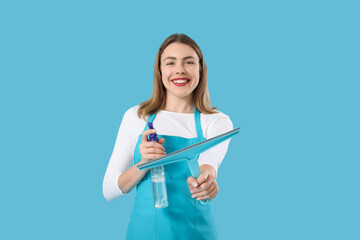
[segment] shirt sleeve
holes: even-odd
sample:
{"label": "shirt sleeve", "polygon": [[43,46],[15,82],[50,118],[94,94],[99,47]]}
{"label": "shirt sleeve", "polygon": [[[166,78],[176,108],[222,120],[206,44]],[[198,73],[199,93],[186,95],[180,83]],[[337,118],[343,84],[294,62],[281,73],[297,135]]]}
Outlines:
{"label": "shirt sleeve", "polygon": [[[230,144],[230,139],[228,139],[212,148],[200,154],[198,161],[199,165],[208,164],[212,166],[215,170],[217,176],[218,169],[224,158],[228,148],[229,142]],[[206,138],[207,139],[211,138],[229,131],[233,129],[233,125],[232,122],[228,116],[224,114],[213,122],[209,127],[207,131]]]}
{"label": "shirt sleeve", "polygon": [[124,115],[121,123],[119,128],[115,144],[111,157],[109,161],[103,181],[103,194],[107,201],[111,201],[120,197],[125,194],[121,190],[118,185],[118,179],[121,174],[131,167],[132,163],[132,140],[130,132],[131,127],[131,114],[129,109]]}

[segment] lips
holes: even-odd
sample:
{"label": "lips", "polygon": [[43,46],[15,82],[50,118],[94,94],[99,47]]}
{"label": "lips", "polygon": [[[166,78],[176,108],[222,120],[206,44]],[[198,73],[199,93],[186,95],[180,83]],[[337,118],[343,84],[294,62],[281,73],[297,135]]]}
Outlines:
{"label": "lips", "polygon": [[182,77],[184,78],[175,78],[171,80],[173,84],[179,87],[181,87],[187,85],[190,81],[190,79],[188,78]]}

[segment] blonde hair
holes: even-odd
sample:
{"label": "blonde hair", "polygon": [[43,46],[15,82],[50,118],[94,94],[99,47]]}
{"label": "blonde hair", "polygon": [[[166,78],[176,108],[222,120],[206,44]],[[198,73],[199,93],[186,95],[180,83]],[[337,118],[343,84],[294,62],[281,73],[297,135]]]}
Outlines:
{"label": "blonde hair", "polygon": [[219,113],[213,109],[215,109],[218,107],[211,107],[210,98],[208,88],[208,74],[207,67],[204,60],[203,55],[199,47],[194,40],[184,34],[172,34],[162,43],[158,51],[156,56],[154,68],[153,85],[153,89],[152,96],[146,101],[142,102],[139,106],[137,113],[139,117],[145,119],[146,115],[150,115],[158,112],[164,108],[166,103],[166,89],[162,82],[162,77],[160,68],[161,62],[161,56],[165,48],[172,43],[176,42],[181,43],[188,45],[194,49],[197,54],[199,58],[200,70],[199,83],[192,93],[195,107],[202,113],[210,114]]}

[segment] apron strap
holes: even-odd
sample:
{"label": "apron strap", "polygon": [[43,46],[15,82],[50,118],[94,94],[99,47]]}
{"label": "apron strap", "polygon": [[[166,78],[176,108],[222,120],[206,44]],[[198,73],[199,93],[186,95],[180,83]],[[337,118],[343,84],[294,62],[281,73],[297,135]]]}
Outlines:
{"label": "apron strap", "polygon": [[197,107],[194,107],[194,111],[195,123],[197,134],[197,138],[204,138],[203,135],[201,125],[200,112],[195,108]]}
{"label": "apron strap", "polygon": [[152,114],[152,116],[151,114],[145,126],[144,131],[148,130],[149,129],[148,124],[149,122],[153,122],[154,118],[155,118],[156,114]]}
{"label": "apron strap", "polygon": [[156,114],[152,114],[149,118],[147,122],[150,123],[148,122],[153,122],[154,118],[155,118]]}

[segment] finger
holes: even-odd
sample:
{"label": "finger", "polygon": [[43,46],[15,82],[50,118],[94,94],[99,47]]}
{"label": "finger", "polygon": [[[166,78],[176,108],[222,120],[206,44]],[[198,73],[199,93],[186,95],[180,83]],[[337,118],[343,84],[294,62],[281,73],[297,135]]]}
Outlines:
{"label": "finger", "polygon": [[200,184],[204,183],[208,178],[209,176],[209,172],[208,170],[204,170],[197,179],[197,182]]}
{"label": "finger", "polygon": [[143,144],[144,148],[156,148],[164,150],[166,149],[160,144],[156,142],[152,141],[148,142],[146,142]]}
{"label": "finger", "polygon": [[145,131],[142,133],[142,142],[149,142],[148,137],[149,134],[154,133],[157,131],[154,129],[149,129]]}
{"label": "finger", "polygon": [[200,197],[199,197],[195,200],[202,200],[209,199],[211,200],[215,198],[218,192],[218,188],[216,188],[218,187],[214,188],[211,192],[204,196]]}
{"label": "finger", "polygon": [[205,196],[209,195],[209,193],[213,191],[217,186],[217,184],[213,183],[215,184],[212,184],[207,188],[203,191],[196,193],[195,192],[192,196],[192,198],[196,198]]}
{"label": "finger", "polygon": [[166,154],[164,150],[165,149],[161,149],[152,147],[150,148],[145,148],[142,152],[142,154],[160,154],[164,155]]}
{"label": "finger", "polygon": [[187,180],[188,185],[190,190],[191,191],[199,185],[197,181],[194,177],[190,176]]}
{"label": "finger", "polygon": [[207,190],[211,185],[215,183],[216,184],[217,184],[215,179],[210,175],[209,175],[206,181],[198,186],[197,188],[193,189],[192,193],[199,193],[204,191],[208,191]]}
{"label": "finger", "polygon": [[165,155],[161,154],[147,154],[145,159],[149,160],[147,161],[152,161],[162,157]]}
{"label": "finger", "polygon": [[204,182],[201,184],[200,184],[198,188],[201,189],[206,190],[214,183],[215,179],[209,175],[205,182]]}
{"label": "finger", "polygon": [[193,191],[193,194],[197,196],[203,196],[203,195],[208,193],[214,189],[212,188],[215,188],[217,184],[215,181],[210,181],[212,182],[206,182],[201,185],[194,190],[196,191]]}
{"label": "finger", "polygon": [[211,199],[215,198],[219,190],[217,183],[214,183],[208,190],[208,191],[198,194],[198,196],[194,196],[198,199],[197,200]]}

